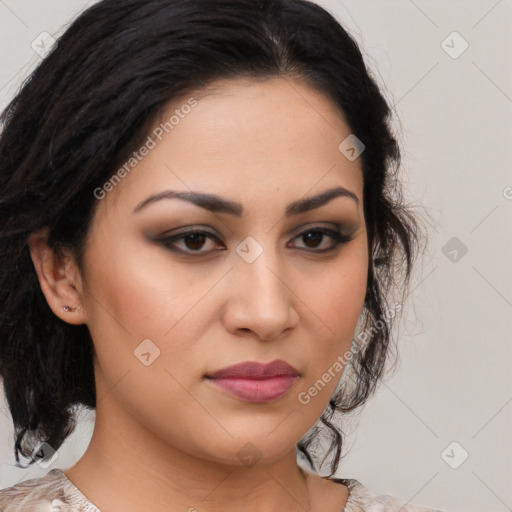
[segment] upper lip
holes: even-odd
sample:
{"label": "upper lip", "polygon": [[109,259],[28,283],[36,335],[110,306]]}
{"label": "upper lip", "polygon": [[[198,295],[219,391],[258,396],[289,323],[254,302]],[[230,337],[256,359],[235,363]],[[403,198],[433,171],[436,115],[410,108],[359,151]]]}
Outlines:
{"label": "upper lip", "polygon": [[212,374],[206,376],[210,378],[245,378],[262,379],[280,376],[298,376],[299,374],[295,368],[283,360],[275,360],[269,363],[249,362],[240,363],[220,370]]}

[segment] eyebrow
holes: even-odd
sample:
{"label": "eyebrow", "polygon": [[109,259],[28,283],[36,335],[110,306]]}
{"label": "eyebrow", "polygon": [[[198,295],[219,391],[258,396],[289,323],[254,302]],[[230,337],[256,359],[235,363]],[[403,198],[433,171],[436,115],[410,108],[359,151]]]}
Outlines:
{"label": "eyebrow", "polygon": [[[217,212],[229,214],[239,217],[243,215],[244,211],[242,204],[226,199],[214,194],[203,193],[194,191],[181,191],[167,190],[152,195],[140,202],[135,208],[133,212],[134,213],[139,211],[148,205],[164,199],[180,199],[188,201],[200,207],[213,212]],[[289,204],[286,208],[285,213],[285,217],[300,214],[320,207],[337,197],[346,197],[350,198],[359,206],[359,199],[355,193],[343,187],[336,187],[324,191],[316,195],[297,200]]]}

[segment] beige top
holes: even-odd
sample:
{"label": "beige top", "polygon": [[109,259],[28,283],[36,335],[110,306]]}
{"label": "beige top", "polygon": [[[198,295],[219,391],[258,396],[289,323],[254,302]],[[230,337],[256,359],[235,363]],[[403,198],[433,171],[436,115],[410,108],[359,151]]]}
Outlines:
{"label": "beige top", "polygon": [[[27,480],[5,489],[0,490],[0,512],[102,512],[85,497],[82,493],[66,476],[60,469],[52,469],[44,477]],[[349,490],[349,497],[342,512],[441,512],[440,510],[408,504],[392,496],[377,496],[358,481],[353,479],[340,479],[332,478],[332,480],[347,486]]]}

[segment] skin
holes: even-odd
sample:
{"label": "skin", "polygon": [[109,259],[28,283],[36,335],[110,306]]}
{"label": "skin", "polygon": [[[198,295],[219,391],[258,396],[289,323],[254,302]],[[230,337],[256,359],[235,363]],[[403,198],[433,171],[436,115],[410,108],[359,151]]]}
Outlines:
{"label": "skin", "polygon": [[[306,405],[297,400],[349,349],[364,302],[368,263],[367,235],[363,210],[363,181],[360,157],[350,162],[337,147],[351,132],[338,109],[324,94],[289,78],[275,78],[264,81],[228,80],[192,95],[199,103],[100,203],[89,233],[82,270],[70,256],[60,259],[46,246],[44,230],[30,236],[29,245],[42,290],[53,312],[67,323],[88,325],[95,348],[95,377],[98,397],[94,433],[84,456],[64,473],[101,511],[161,511],[341,511],[348,497],[347,488],[297,466],[296,444],[318,420],[340,380],[341,370]],[[250,403],[217,390],[204,375],[243,361],[267,362],[283,358],[301,373],[287,395],[271,403]],[[134,207],[150,195],[169,189],[212,193],[242,204],[245,212],[241,217],[207,210],[182,199],[163,199],[133,213]],[[286,219],[284,209],[291,202],[336,187],[345,187],[357,196],[359,203],[348,197],[336,197],[320,207]],[[189,254],[178,254],[157,240],[173,235],[186,226],[213,232],[220,241],[205,238],[203,244],[182,238],[173,244]],[[354,239],[338,245],[328,234],[311,242],[301,234],[314,227],[336,229],[336,224]],[[133,354],[141,342],[149,337],[161,353],[148,367]],[[250,235],[264,251],[254,262],[248,264],[235,250]],[[251,443],[259,460],[251,467],[237,455]],[[161,120],[165,120],[191,96],[167,105]],[[65,304],[79,308],[74,313],[62,310]]]}

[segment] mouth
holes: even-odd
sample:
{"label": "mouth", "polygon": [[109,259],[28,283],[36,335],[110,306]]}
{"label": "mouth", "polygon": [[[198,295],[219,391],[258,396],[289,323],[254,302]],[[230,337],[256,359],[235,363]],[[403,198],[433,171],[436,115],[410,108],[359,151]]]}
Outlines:
{"label": "mouth", "polygon": [[288,393],[300,376],[298,371],[292,366],[280,359],[267,364],[255,362],[247,362],[228,367],[205,377],[215,388],[249,402],[264,403],[282,398]]}

